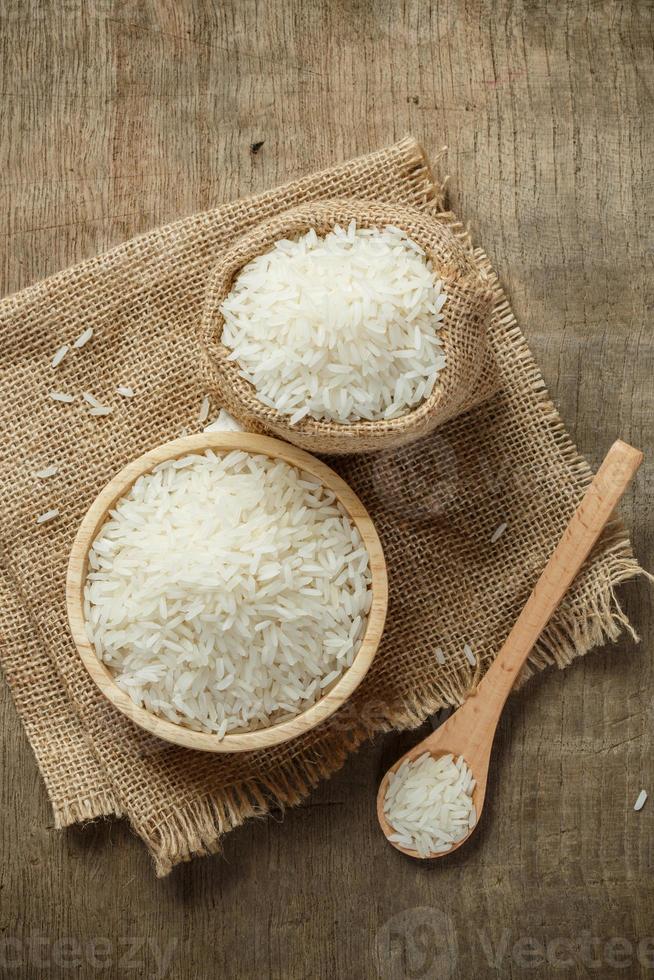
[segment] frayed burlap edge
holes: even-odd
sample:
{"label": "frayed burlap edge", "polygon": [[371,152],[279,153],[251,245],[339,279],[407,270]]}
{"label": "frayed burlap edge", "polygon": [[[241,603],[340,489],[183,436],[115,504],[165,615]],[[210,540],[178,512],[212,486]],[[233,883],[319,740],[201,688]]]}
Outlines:
{"label": "frayed burlap edge", "polygon": [[[220,802],[209,796],[167,814],[155,827],[144,828],[143,836],[154,860],[157,877],[166,876],[177,863],[221,851],[221,836],[252,818],[299,805],[319,783],[341,769],[349,755],[373,736],[395,729],[418,728],[433,713],[442,708],[460,706],[479,681],[484,671],[481,664],[463,674],[464,679],[451,677],[423,687],[420,692],[397,703],[387,705],[382,715],[376,714],[373,726],[357,719],[345,734],[340,728],[326,734],[321,744],[322,758],[312,761],[297,759],[274,772],[274,779],[255,779],[223,790]],[[654,583],[654,578],[638,566],[622,523],[615,520],[606,532],[611,536],[611,565],[599,587],[596,581],[579,602],[564,601],[551,624],[543,631],[515,688],[519,688],[529,677],[549,666],[566,667],[598,645],[616,640],[624,629],[637,641],[638,637],[616,597],[615,588],[623,582],[641,575]],[[539,397],[545,422],[564,461],[586,487],[592,480],[592,470],[569,436],[561,418],[549,396],[542,375],[510,307],[509,302],[484,250],[472,246],[471,233],[453,213],[439,211],[444,199],[436,192],[428,197],[428,207],[441,220],[448,224],[489,279],[494,295],[494,316],[505,342],[531,375],[531,391]],[[423,153],[424,170],[431,178],[431,171]]]}
{"label": "frayed burlap edge", "polygon": [[85,824],[103,818],[121,818],[123,815],[117,807],[114,795],[110,791],[100,793],[60,806],[53,805],[54,821],[54,829],[63,829],[78,824]]}

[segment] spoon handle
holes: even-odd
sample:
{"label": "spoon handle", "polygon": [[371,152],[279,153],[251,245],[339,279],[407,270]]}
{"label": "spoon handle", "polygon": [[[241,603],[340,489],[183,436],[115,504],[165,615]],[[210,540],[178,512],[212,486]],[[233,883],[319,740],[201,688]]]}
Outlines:
{"label": "spoon handle", "polygon": [[611,516],[613,511],[642,462],[643,453],[618,439],[612,446],[571,519],[516,622],[495,660],[480,683],[478,690],[483,692],[488,707],[500,712],[509,693],[532,648],[564,596]]}

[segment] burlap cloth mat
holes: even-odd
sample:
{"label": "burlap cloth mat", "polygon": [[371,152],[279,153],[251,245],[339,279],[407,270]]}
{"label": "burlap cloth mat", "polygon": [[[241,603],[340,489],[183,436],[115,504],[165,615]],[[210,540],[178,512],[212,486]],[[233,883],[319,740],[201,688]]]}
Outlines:
{"label": "burlap cloth mat", "polygon": [[[591,475],[566,433],[484,253],[470,252],[497,292],[490,337],[503,381],[499,394],[416,444],[383,454],[340,458],[335,465],[371,509],[389,564],[391,597],[386,633],[373,667],[351,703],[318,731],[269,751],[223,758],[173,747],[137,729],[105,702],[83,669],[67,631],[63,585],[69,549],[81,518],[100,488],[129,460],[179,434],[181,426],[193,431],[204,390],[197,333],[208,275],[226,246],[256,223],[303,201],[339,196],[407,204],[435,214],[442,209],[442,195],[416,142],[409,140],[248,200],[239,201],[154,231],[6,299],[0,307],[3,354],[0,494],[2,514],[1,655],[6,677],[44,777],[58,827],[108,814],[125,815],[151,851],[160,876],[181,860],[218,849],[221,835],[255,813],[299,802],[320,779],[334,772],[365,737],[388,728],[416,725],[440,705],[459,703],[476,678],[462,651],[468,642],[484,670],[498,649]],[[533,653],[533,666],[564,665],[628,625],[614,597],[614,586],[639,572],[623,529],[615,524],[603,537]],[[83,350],[71,352],[56,372],[49,363],[55,350],[93,325],[95,336]],[[115,406],[112,416],[91,418],[79,398],[84,390]],[[46,396],[52,387],[78,395],[75,405],[56,404]],[[58,520],[37,527],[34,517],[52,506],[60,509]],[[34,471],[55,462],[61,469],[51,480],[34,479]],[[468,249],[470,241],[452,214],[441,215]],[[114,394],[116,385],[133,385],[138,395],[128,402]],[[494,545],[489,540],[502,521],[509,527]],[[447,663],[440,667],[433,652],[440,645]]]}

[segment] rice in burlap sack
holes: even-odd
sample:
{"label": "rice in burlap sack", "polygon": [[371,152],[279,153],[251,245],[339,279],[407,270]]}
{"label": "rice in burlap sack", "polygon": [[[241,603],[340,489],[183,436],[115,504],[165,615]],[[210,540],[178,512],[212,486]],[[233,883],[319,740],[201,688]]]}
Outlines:
{"label": "rice in burlap sack", "polygon": [[[415,441],[452,418],[481,403],[497,390],[499,378],[486,333],[494,298],[485,271],[480,269],[449,227],[437,215],[414,208],[370,201],[332,200],[307,203],[259,224],[236,242],[220,258],[210,276],[201,327],[201,342],[206,355],[207,387],[249,430],[268,431],[309,451],[324,453],[353,453],[389,449]],[[337,225],[345,227],[354,219],[358,228],[382,228],[389,224],[402,230],[424,250],[447,295],[445,321],[440,334],[447,361],[430,396],[410,412],[392,420],[360,421],[345,424],[306,417],[291,427],[288,417],[260,402],[252,385],[240,375],[241,364],[228,358],[232,351],[220,342],[224,323],[220,308],[243,266],[274,246],[279,239],[295,239],[311,229],[324,236]]]}
{"label": "rice in burlap sack", "polygon": [[[295,741],[258,753],[220,757],[172,746],[136,728],[106,702],[82,666],[67,629],[64,588],[68,552],[82,516],[102,486],[129,460],[197,425],[197,412],[204,393],[198,333],[208,278],[224,251],[251,227],[304,202],[337,197],[368,198],[437,214],[443,202],[418,145],[411,139],[248,200],[241,200],[154,231],[21,292],[0,305],[3,344],[0,482],[2,536],[1,655],[5,673],[44,778],[58,827],[106,814],[124,814],[151,851],[160,876],[184,858],[217,850],[221,834],[271,805],[295,805],[320,778],[332,774],[363,738],[392,727],[415,726],[442,704],[459,704],[476,678],[462,651],[469,642],[483,672],[498,650],[590,478],[590,469],[574,448],[546,392],[542,379],[483,253],[473,250],[453,215],[440,215],[489,280],[496,296],[489,337],[500,373],[501,389],[493,398],[418,442],[394,451],[339,459],[335,466],[368,506],[382,539],[390,574],[390,605],[385,636],[372,668],[350,703],[320,728]],[[622,527],[608,528],[533,652],[531,665],[566,664],[627,625],[613,594],[617,583],[640,572]],[[86,348],[71,351],[55,373],[50,368],[52,353],[91,325],[96,333]],[[91,417],[79,397],[86,390],[115,408],[108,418]],[[54,404],[46,394],[53,387],[76,394],[74,405]],[[53,506],[61,511],[58,520],[37,527],[35,516]],[[60,467],[57,477],[39,482],[32,474],[50,463]],[[137,396],[122,401],[114,392],[117,385],[133,385]],[[510,526],[496,544],[489,543],[494,530],[504,520]],[[440,645],[447,661],[441,667],[433,652]]]}

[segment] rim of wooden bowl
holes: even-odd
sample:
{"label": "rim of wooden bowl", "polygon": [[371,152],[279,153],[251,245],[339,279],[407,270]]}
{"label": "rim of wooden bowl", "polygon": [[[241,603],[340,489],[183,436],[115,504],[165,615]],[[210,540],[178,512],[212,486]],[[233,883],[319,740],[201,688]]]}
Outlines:
{"label": "rim of wooden bowl", "polygon": [[[383,631],[388,601],[387,571],[381,543],[373,523],[363,504],[347,484],[328,466],[307,452],[281,440],[250,433],[210,432],[178,439],[155,448],[124,467],[97,496],[82,521],[71,549],[66,582],[66,597],[69,625],[78,652],[89,674],[105,697],[124,715],[141,728],[166,741],[192,749],[222,753],[252,751],[271,747],[304,734],[334,713],[352,694],[367,672],[376,654]],[[241,450],[280,459],[309,473],[334,492],[360,533],[369,555],[372,580],[372,603],[361,645],[351,665],[317,702],[294,718],[266,728],[228,734],[221,739],[215,734],[199,732],[161,718],[133,702],[129,695],[119,688],[107,666],[99,659],[86,633],[83,605],[83,594],[87,573],[89,549],[109,511],[140,477],[162,462],[191,453],[200,453],[208,449],[222,451]]]}

